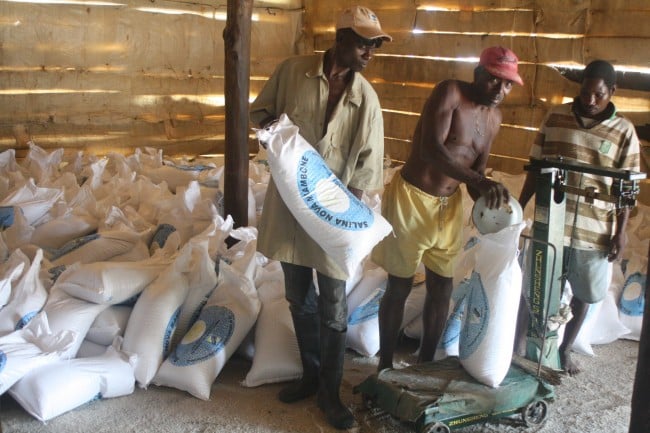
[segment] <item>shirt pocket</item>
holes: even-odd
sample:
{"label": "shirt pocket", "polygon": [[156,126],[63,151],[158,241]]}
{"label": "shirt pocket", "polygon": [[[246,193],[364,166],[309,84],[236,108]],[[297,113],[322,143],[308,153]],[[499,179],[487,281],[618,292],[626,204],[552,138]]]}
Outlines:
{"label": "shirt pocket", "polygon": [[340,178],[350,158],[350,154],[352,143],[354,138],[350,127],[330,123],[327,135],[321,141],[320,145],[321,153],[334,174]]}

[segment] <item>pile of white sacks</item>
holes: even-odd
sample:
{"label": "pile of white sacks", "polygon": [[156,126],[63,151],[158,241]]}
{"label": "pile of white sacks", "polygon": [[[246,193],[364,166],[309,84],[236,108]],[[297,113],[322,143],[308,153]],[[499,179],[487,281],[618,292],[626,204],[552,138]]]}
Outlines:
{"label": "pile of white sacks", "polygon": [[[260,214],[269,174],[263,151],[249,164],[249,226],[234,229],[231,217],[222,215],[223,167],[209,160],[204,164],[163,160],[162,152],[147,148],[127,157],[114,153],[100,159],[79,153],[73,160],[65,160],[63,149],[47,152],[32,143],[27,157],[18,164],[13,149],[0,154],[0,394],[7,392],[35,417],[44,422],[90,401],[132,394],[136,384],[143,388],[153,385],[174,387],[202,399],[209,399],[211,388],[227,361],[236,353],[251,360],[251,367],[241,384],[247,387],[296,379],[302,374],[299,353],[284,291],[281,266],[256,252],[256,220]],[[646,258],[650,214],[644,208],[630,224],[627,260],[616,264],[610,295],[603,303],[595,305],[583,333],[585,352],[593,344],[607,343],[621,337],[638,339],[645,281]],[[363,356],[374,356],[379,349],[377,313],[388,275],[365,257],[348,283],[348,347]],[[407,302],[403,324],[405,335],[420,339],[424,284],[417,284]],[[453,308],[439,355],[457,354],[459,308]],[[523,177],[491,173],[517,193]],[[470,224],[471,201],[465,192],[466,240],[476,235]],[[377,211],[380,206],[381,190],[366,194],[363,201]],[[229,248],[225,241],[229,236],[240,241]],[[388,167],[385,181],[389,180],[396,170]]]}

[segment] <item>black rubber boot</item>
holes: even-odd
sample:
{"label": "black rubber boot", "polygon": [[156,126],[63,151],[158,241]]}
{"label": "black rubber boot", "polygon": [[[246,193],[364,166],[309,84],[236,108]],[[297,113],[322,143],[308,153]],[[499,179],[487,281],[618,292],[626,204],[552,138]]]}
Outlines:
{"label": "black rubber boot", "polygon": [[292,313],[292,317],[299,348],[303,370],[303,375],[299,380],[290,384],[282,389],[278,395],[278,399],[285,403],[290,403],[302,400],[316,394],[319,388],[320,350],[320,344],[319,333],[320,323],[319,316],[315,314],[301,315]]}
{"label": "black rubber boot", "polygon": [[348,429],[354,425],[355,421],[353,414],[341,401],[339,392],[343,374],[344,357],[346,338],[346,331],[340,332],[321,326],[320,332],[321,342],[321,356],[320,385],[318,393],[318,406],[324,413],[329,423],[334,427],[341,430]]}

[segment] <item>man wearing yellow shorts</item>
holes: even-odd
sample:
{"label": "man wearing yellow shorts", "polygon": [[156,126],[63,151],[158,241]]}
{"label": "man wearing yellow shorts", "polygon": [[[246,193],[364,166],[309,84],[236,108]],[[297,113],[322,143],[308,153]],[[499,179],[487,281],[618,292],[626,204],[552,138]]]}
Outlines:
{"label": "man wearing yellow shorts", "polygon": [[509,193],[503,185],[486,178],[484,174],[492,141],[498,132],[501,121],[501,113],[498,107],[515,83],[524,83],[518,73],[518,57],[510,50],[503,47],[490,47],[483,51],[472,82],[449,80],[438,83],[426,102],[415,130],[410,157],[387,186],[382,199],[382,214],[392,224],[395,236],[386,238],[376,246],[371,255],[373,261],[384,268],[389,274],[387,288],[379,308],[380,352],[378,371],[393,367],[393,356],[400,330],[406,300],[412,288],[415,272],[421,261],[425,266],[426,295],[423,309],[423,333],[417,362],[431,362],[447,319],[452,288],[453,263],[461,248],[462,236],[462,203],[459,185],[465,183],[473,200],[483,195],[489,208],[499,207],[509,200]]}
{"label": "man wearing yellow shorts", "polygon": [[450,197],[438,197],[430,195],[404,179],[399,171],[383,193],[382,213],[393,225],[394,236],[390,236],[373,251],[373,257],[394,275],[405,278],[412,276],[421,262],[429,269],[443,277],[452,277],[453,262],[461,248],[462,237],[457,234],[462,232],[463,217],[462,196],[459,188]]}

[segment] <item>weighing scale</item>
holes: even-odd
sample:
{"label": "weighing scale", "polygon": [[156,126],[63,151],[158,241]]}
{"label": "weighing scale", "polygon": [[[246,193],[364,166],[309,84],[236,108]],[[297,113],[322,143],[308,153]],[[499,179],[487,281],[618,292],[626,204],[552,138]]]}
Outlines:
{"label": "weighing scale", "polygon": [[[531,316],[527,337],[526,358],[556,370],[561,368],[559,356],[557,330],[549,330],[547,326],[549,318],[558,315],[564,280],[563,265],[563,249],[565,232],[566,194],[573,194],[584,199],[586,203],[592,203],[596,199],[615,204],[617,209],[634,206],[639,192],[639,181],[646,178],[646,173],[589,165],[560,157],[538,159],[532,158],[525,169],[536,175],[535,207],[530,258],[531,267],[528,273],[529,292],[528,299]],[[569,172],[607,177],[612,179],[611,191],[599,191],[594,188],[568,184]]]}
{"label": "weighing scale", "polygon": [[[614,203],[618,208],[634,206],[639,190],[638,181],[646,177],[645,173],[596,167],[559,158],[532,159],[525,169],[536,174],[535,219],[532,236],[523,236],[530,244],[531,265],[525,273],[529,287],[528,301],[531,317],[527,338],[527,357],[535,367],[524,370],[513,362],[504,381],[495,389],[478,382],[465,372],[457,358],[452,357],[437,361],[413,365],[400,370],[386,369],[372,375],[353,389],[361,394],[367,407],[378,407],[413,426],[418,433],[447,433],[461,427],[519,413],[524,423],[529,426],[543,423],[548,415],[548,402],[554,399],[554,387],[545,381],[540,373],[543,366],[555,370],[560,369],[557,331],[548,329],[548,318],[558,314],[564,278],[562,270],[565,223],[566,193],[575,194],[589,203],[596,199]],[[611,191],[602,192],[590,187],[585,188],[567,183],[569,172],[585,173],[613,178]],[[536,368],[536,374],[528,373]]]}

